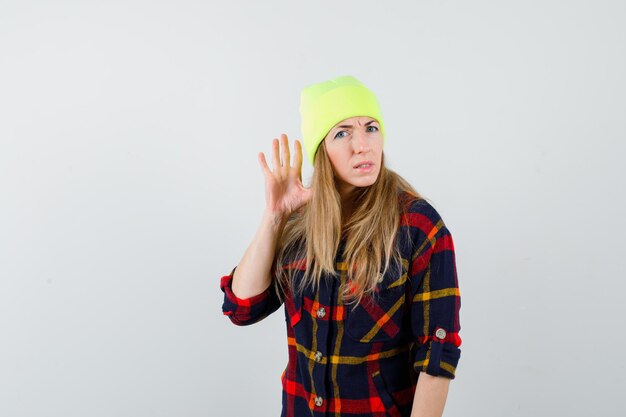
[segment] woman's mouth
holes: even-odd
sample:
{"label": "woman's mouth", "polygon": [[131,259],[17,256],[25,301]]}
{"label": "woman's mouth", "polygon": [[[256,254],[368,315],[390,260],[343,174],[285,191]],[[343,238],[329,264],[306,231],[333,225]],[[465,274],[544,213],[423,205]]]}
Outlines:
{"label": "woman's mouth", "polygon": [[373,170],[374,164],[370,162],[366,162],[358,165],[354,167],[357,171],[362,172],[368,172]]}

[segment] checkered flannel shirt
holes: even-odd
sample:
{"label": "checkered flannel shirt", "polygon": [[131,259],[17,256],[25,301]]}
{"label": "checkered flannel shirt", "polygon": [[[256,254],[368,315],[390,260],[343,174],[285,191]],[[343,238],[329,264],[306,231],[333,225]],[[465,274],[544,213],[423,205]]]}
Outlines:
{"label": "checkered flannel shirt", "polygon": [[[401,228],[409,228],[410,240],[402,232],[398,237],[403,260],[402,271],[397,268],[388,272],[377,286],[378,297],[365,296],[354,311],[339,296],[339,285],[346,282],[346,264],[342,261],[343,239],[336,260],[336,274],[321,281],[319,292],[308,290],[299,295],[287,294],[284,303],[288,348],[288,362],[281,376],[282,390],[282,417],[325,416],[397,416],[410,416],[417,381],[420,372],[453,379],[461,351],[459,312],[461,304],[452,236],[439,214],[426,200],[413,199],[401,219]],[[221,277],[220,288],[224,292],[223,313],[237,326],[254,324],[276,311],[281,305],[271,285],[265,292],[242,300],[233,294],[231,284],[236,265],[231,274]],[[282,267],[295,268],[301,273],[305,263],[301,259]]]}

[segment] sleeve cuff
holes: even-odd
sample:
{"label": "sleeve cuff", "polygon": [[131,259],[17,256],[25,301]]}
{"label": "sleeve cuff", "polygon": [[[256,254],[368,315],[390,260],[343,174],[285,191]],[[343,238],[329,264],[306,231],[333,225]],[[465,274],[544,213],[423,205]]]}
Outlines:
{"label": "sleeve cuff", "polygon": [[[461,352],[460,348],[461,340],[457,333],[446,333],[445,330],[441,333],[443,329],[437,328],[434,336],[427,337],[423,344],[419,341],[414,344],[413,351],[413,367],[416,372],[424,372],[433,376],[441,376],[454,379]],[[441,338],[436,335],[443,335]]]}
{"label": "sleeve cuff", "polygon": [[261,293],[257,295],[247,298],[240,298],[235,295],[232,290],[232,282],[233,276],[237,266],[235,266],[229,275],[224,276],[221,278],[220,285],[221,290],[225,293],[225,297],[233,304],[239,307],[245,307],[250,308],[250,307],[263,301],[268,297],[268,292],[269,288]]}
{"label": "sleeve cuff", "polygon": [[269,293],[271,286],[260,294],[247,298],[240,298],[235,295],[232,290],[232,282],[235,266],[230,274],[222,277],[220,281],[220,288],[224,293],[224,301],[222,307],[223,314],[229,317],[232,323],[241,326],[250,325],[264,318],[267,313],[269,298]]}

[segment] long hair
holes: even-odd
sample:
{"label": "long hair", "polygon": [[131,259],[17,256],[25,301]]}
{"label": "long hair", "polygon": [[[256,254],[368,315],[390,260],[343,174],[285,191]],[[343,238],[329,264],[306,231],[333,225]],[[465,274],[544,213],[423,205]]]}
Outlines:
{"label": "long hair", "polygon": [[[312,178],[312,196],[308,202],[290,215],[279,238],[273,263],[274,289],[281,300],[287,291],[293,294],[302,291],[307,285],[318,290],[323,274],[336,275],[336,258],[341,239],[345,238],[343,261],[347,266],[347,285],[340,289],[346,304],[354,303],[356,307],[365,293],[374,295],[377,284],[393,264],[400,265],[402,261],[397,244],[397,235],[402,214],[412,200],[423,198],[404,178],[385,166],[383,151],[380,171],[376,182],[370,186],[357,188],[354,198],[355,209],[349,219],[342,219],[341,198],[336,186],[333,169],[324,146],[319,146],[314,162],[314,172]],[[405,195],[414,199],[401,198]],[[295,271],[304,271],[298,275]]]}

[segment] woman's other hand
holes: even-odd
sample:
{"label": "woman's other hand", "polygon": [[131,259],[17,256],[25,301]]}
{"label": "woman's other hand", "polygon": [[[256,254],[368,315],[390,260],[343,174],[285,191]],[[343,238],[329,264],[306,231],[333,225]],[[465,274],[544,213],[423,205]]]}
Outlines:
{"label": "woman's other hand", "polygon": [[[302,154],[301,143],[296,138],[294,147],[295,155],[293,168],[290,163],[290,153],[287,135],[283,133],[280,137],[280,142],[276,137],[272,142],[272,159],[273,171],[269,168],[263,152],[258,153],[258,159],[265,176],[266,211],[268,214],[287,217],[299,208],[308,202],[312,194],[312,190],[303,186],[301,178]],[[282,152],[279,151],[282,144]]]}

